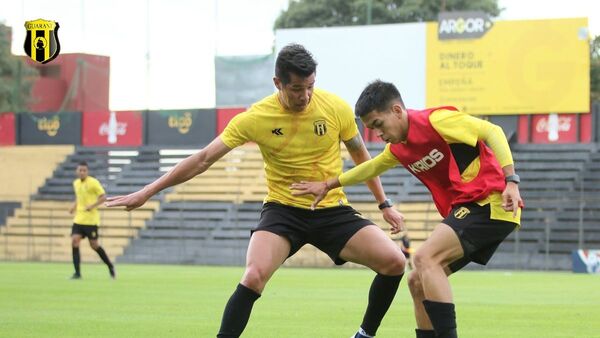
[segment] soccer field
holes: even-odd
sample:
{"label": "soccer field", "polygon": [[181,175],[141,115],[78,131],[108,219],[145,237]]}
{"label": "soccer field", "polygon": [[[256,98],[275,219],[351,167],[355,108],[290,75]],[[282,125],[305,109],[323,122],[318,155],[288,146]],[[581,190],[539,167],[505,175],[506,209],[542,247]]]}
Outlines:
{"label": "soccer field", "polygon": [[[72,272],[71,264],[37,263],[0,263],[0,337],[215,337],[223,308],[243,272],[243,268],[191,266],[117,265],[118,280],[111,280],[104,265],[82,264],[83,280],[73,281],[66,279]],[[481,272],[465,271],[451,278],[455,295],[460,337],[583,337],[600,337],[600,276],[578,275],[569,273]],[[347,338],[356,330],[361,321],[373,272],[362,269],[302,269],[284,268],[277,272],[256,304],[243,337],[306,337]],[[412,306],[406,284],[403,279],[399,292],[378,333],[377,338],[414,337]]]}

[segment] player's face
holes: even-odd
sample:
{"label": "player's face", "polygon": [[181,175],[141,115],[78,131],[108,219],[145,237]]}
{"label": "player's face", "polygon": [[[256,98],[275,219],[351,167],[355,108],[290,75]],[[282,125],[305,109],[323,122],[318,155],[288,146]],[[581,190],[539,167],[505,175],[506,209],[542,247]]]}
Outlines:
{"label": "player's face", "polygon": [[88,167],[86,166],[79,165],[76,170],[78,178],[79,178],[82,180],[84,180],[88,175]]}
{"label": "player's face", "polygon": [[293,112],[299,112],[304,111],[310,102],[313,92],[315,80],[315,73],[314,73],[307,77],[303,77],[290,72],[290,82],[284,85],[278,78],[274,79],[276,87],[279,89],[279,98],[281,103],[284,107],[286,109]]}
{"label": "player's face", "polygon": [[388,110],[383,112],[373,111],[365,116],[361,117],[361,119],[367,128],[375,131],[377,136],[387,143],[399,143],[405,140],[407,131],[406,129],[406,125],[403,121],[403,111],[400,105],[395,104]]}

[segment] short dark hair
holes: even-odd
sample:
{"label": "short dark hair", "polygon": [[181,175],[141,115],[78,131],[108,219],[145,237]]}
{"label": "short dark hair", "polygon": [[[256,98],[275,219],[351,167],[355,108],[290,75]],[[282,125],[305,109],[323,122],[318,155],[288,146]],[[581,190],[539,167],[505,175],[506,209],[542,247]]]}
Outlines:
{"label": "short dark hair", "polygon": [[399,101],[402,107],[405,108],[402,98],[397,88],[391,83],[385,82],[378,79],[372,82],[363,90],[358,99],[355,106],[355,113],[359,118],[367,115],[373,111],[381,112],[387,110],[391,105],[393,101]]}
{"label": "short dark hair", "polygon": [[85,161],[80,161],[78,164],[78,166],[83,166],[88,167],[88,163]]}
{"label": "short dark hair", "polygon": [[288,84],[290,81],[290,73],[293,73],[299,76],[307,77],[316,72],[317,63],[310,52],[303,46],[298,44],[288,44],[280,51],[277,57],[275,67],[275,76],[281,80],[283,84]]}

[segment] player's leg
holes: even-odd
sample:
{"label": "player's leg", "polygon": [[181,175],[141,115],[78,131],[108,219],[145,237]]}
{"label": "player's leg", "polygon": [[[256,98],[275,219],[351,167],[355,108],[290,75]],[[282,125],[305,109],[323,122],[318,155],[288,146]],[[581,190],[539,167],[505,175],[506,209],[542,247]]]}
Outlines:
{"label": "player's leg", "polygon": [[[408,276],[408,285],[413,301],[415,318],[417,323],[416,336],[418,338],[436,338],[431,322],[423,305],[425,298],[421,281],[417,271],[413,270]],[[444,270],[447,276],[453,273],[449,267],[445,267]]]}
{"label": "player's leg", "polygon": [[116,278],[116,275],[114,267],[102,246],[99,245],[98,238],[98,228],[94,226],[88,229],[88,237],[90,245],[94,251],[96,251],[99,256],[103,262],[107,265],[111,278]]}
{"label": "player's leg", "polygon": [[247,323],[254,303],[260,296],[266,284],[273,274],[285,260],[288,256],[290,252],[290,243],[286,238],[268,231],[255,231],[251,237],[247,253],[246,264],[246,268],[240,283],[230,298],[225,308],[223,315],[220,329],[217,337],[224,338],[239,337],[243,331]]}
{"label": "player's leg", "polygon": [[[419,247],[414,256],[414,269],[412,274],[416,274],[410,278],[409,285],[415,306],[415,314],[417,321],[419,337],[430,337],[432,327],[435,331],[436,337],[456,337],[456,321],[451,289],[448,278],[447,266],[464,256],[463,250],[456,232],[448,225],[440,223],[436,227],[428,239]],[[425,320],[425,312],[430,321]]]}
{"label": "player's leg", "polygon": [[368,305],[359,331],[354,337],[374,337],[381,322],[393,300],[405,270],[405,257],[400,248],[376,225],[369,225],[360,229],[349,239],[339,255],[341,259],[365,265],[377,273],[370,287]]}
{"label": "player's leg", "polygon": [[70,279],[77,279],[81,278],[80,265],[80,242],[83,237],[81,233],[77,224],[73,224],[72,229],[71,236],[72,254],[72,258],[75,272]]}

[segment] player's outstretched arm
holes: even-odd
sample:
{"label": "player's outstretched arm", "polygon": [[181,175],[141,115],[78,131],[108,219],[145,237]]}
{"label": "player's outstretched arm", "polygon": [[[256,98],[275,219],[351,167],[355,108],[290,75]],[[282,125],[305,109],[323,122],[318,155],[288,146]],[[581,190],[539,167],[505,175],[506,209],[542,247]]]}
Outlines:
{"label": "player's outstretched arm", "polygon": [[164,189],[184,182],[207,170],[214,163],[230,151],[231,149],[224,144],[218,136],[208,145],[196,154],[191,155],[179,163],[166,173],[153,182],[147,185],[142,189],[128,195],[109,197],[105,205],[108,207],[115,207],[124,206],[127,211],[132,210],[141,206],[154,195]]}

